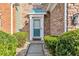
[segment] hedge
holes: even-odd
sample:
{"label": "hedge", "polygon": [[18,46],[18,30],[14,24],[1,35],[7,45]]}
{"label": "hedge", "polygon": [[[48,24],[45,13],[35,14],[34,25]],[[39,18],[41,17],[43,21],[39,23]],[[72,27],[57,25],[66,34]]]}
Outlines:
{"label": "hedge", "polygon": [[56,45],[58,41],[57,36],[51,36],[49,35],[44,37],[45,41],[44,39],[46,45],[49,50],[49,51],[52,55],[56,55],[56,50],[55,52]]}
{"label": "hedge", "polygon": [[0,31],[0,56],[12,56],[16,55],[17,42],[15,37],[14,36],[9,34],[2,31]]}
{"label": "hedge", "polygon": [[76,55],[76,42],[74,41],[78,38],[75,36],[77,36],[75,32],[73,31],[69,31],[71,32],[67,32],[62,35],[60,35],[58,39],[59,39],[59,40],[56,47],[56,54],[60,56],[65,56],[66,55],[67,56]]}
{"label": "hedge", "polygon": [[17,46],[17,47],[21,47],[25,44],[27,40],[28,34],[27,32],[19,32],[12,34],[16,37],[18,45]]}
{"label": "hedge", "polygon": [[[63,33],[64,34],[57,36],[59,37],[55,37],[48,35],[50,36],[45,36],[45,37],[44,40],[45,38],[45,43],[47,46],[50,52],[50,48],[51,50],[51,54],[53,55],[62,56],[66,56],[79,55],[79,29],[77,30],[71,31]],[[53,42],[54,40],[54,44]],[[52,49],[52,47],[53,47],[53,48]],[[56,52],[53,52],[54,51]]]}

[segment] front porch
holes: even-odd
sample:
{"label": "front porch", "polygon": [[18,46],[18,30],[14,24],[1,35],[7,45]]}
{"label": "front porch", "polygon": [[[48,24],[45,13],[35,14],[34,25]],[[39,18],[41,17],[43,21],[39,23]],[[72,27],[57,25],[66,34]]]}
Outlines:
{"label": "front porch", "polygon": [[[28,37],[30,43],[26,53],[28,53],[25,55],[32,55],[33,57],[33,53],[31,52],[35,51],[34,52],[38,51],[38,53],[41,48],[41,51],[39,52],[44,52],[45,54],[44,49],[44,42],[45,44],[44,39],[44,35],[54,35],[52,34],[57,35],[58,35],[64,32],[65,30],[66,32],[66,25],[65,27],[63,26],[67,24],[63,22],[67,21],[66,20],[66,17],[65,19],[63,13],[64,15],[64,10],[66,12],[64,9],[64,4],[50,4],[47,9],[44,9],[38,5],[38,6],[35,7],[35,5],[32,9],[31,7],[31,11],[27,13],[27,14],[26,18],[27,16],[29,21],[28,24],[29,25],[28,28],[23,29],[26,30],[28,29],[29,36]],[[33,49],[34,50],[31,49],[32,47]],[[26,23],[25,26],[27,25]],[[59,9],[60,8],[62,9]],[[36,53],[35,54],[36,56]],[[43,56],[43,53],[42,54]]]}

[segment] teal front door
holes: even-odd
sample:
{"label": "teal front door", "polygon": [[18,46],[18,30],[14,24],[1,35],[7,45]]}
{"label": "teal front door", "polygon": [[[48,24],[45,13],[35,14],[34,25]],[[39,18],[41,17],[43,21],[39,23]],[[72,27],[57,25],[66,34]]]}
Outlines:
{"label": "teal front door", "polygon": [[38,37],[39,39],[40,35],[40,26],[41,28],[40,23],[40,19],[33,19],[33,37]]}
{"label": "teal front door", "polygon": [[43,40],[44,34],[44,15],[40,14],[33,14],[35,15],[30,15],[30,31],[29,29],[30,33],[29,31],[30,35],[30,40],[40,40],[38,39]]}

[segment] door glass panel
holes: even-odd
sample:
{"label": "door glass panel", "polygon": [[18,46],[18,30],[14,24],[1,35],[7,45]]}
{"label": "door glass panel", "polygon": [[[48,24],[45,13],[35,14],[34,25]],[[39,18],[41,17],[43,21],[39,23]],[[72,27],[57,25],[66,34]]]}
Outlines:
{"label": "door glass panel", "polygon": [[40,35],[40,19],[34,19],[33,22],[33,36],[36,37],[36,36],[39,37]]}
{"label": "door glass panel", "polygon": [[34,36],[40,36],[40,29],[34,29]]}
{"label": "door glass panel", "polygon": [[34,28],[40,28],[40,20],[39,19],[35,19],[33,25]]}

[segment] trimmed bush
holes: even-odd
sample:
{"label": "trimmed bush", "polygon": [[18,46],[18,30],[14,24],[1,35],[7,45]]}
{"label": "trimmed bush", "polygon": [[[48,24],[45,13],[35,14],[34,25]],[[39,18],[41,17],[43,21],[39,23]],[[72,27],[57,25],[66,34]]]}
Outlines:
{"label": "trimmed bush", "polygon": [[27,34],[29,33],[25,32],[16,32],[18,33],[14,33],[14,35],[17,39],[17,43],[18,43],[17,47],[21,47],[26,43],[27,39]]}
{"label": "trimmed bush", "polygon": [[78,29],[74,31],[76,34],[75,38],[76,50],[76,55],[79,56],[79,29]]}
{"label": "trimmed bush", "polygon": [[75,41],[76,37],[76,33],[73,31],[69,31],[71,32],[67,32],[62,35],[60,35],[58,39],[59,39],[59,40],[56,47],[56,54],[60,56],[65,56],[66,55],[67,56],[72,55],[76,55],[75,51],[76,51]]}
{"label": "trimmed bush", "polygon": [[57,45],[56,54],[59,55],[64,55],[68,56],[73,55],[79,55],[79,30],[73,30],[75,31],[71,31],[64,33],[64,34],[59,36],[59,40]]}
{"label": "trimmed bush", "polygon": [[49,51],[52,55],[56,55],[55,52],[56,54],[55,48],[56,50],[56,45],[58,41],[57,36],[48,36],[50,35],[46,36],[45,35],[44,40],[46,45],[49,50]]}
{"label": "trimmed bush", "polygon": [[[47,46],[50,51],[51,49],[51,53],[52,55],[63,56],[73,56],[78,55],[79,57],[79,29],[77,30],[66,32],[61,35],[57,37],[47,36],[45,36],[45,43]],[[54,41],[54,42],[53,43],[53,41]],[[54,52],[53,53],[53,51],[54,51]]]}
{"label": "trimmed bush", "polygon": [[0,56],[12,56],[16,55],[16,51],[17,43],[16,38],[14,36],[1,31],[0,32]]}

